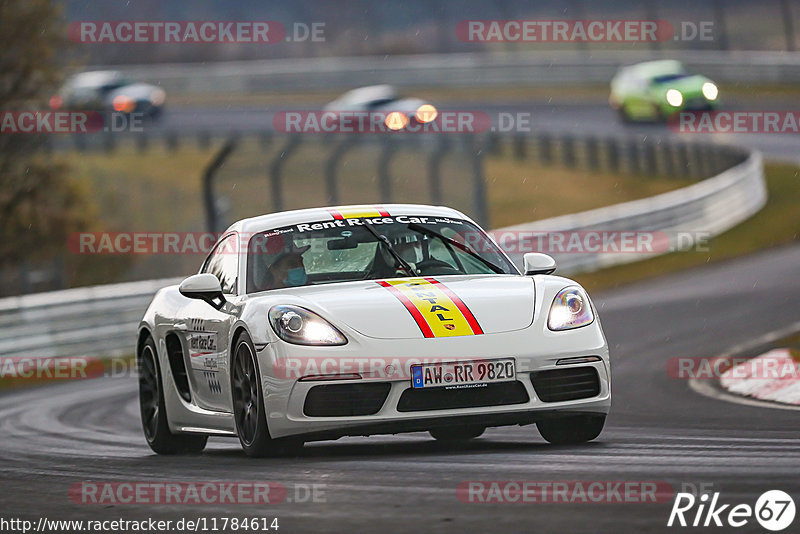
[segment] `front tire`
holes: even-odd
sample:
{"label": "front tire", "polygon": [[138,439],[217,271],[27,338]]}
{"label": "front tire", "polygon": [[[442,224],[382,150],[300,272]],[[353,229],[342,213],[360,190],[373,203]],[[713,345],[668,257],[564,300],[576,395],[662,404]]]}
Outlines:
{"label": "front tire", "polygon": [[198,453],[204,449],[207,441],[207,436],[183,434],[173,434],[169,428],[163,392],[163,385],[159,369],[156,348],[152,337],[148,336],[141,348],[138,357],[139,395],[140,411],[144,435],[150,448],[158,454],[164,455],[186,453]]}
{"label": "front tire", "polygon": [[572,415],[543,420],[536,423],[537,428],[544,439],[550,443],[555,445],[578,444],[587,442],[597,438],[602,431],[605,423],[606,415]]}
{"label": "front tire", "polygon": [[286,454],[291,449],[302,447],[302,442],[294,442],[290,440],[275,440],[270,435],[265,414],[265,405],[260,373],[254,347],[249,335],[243,331],[235,340],[231,368],[231,382],[232,402],[237,435],[246,454],[251,457],[262,457]]}

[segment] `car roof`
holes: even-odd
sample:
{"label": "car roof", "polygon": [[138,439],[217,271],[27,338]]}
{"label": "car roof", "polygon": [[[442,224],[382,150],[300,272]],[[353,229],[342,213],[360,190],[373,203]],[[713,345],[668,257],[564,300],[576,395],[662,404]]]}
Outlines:
{"label": "car roof", "polygon": [[116,82],[122,80],[123,76],[121,72],[112,70],[105,70],[101,71],[90,71],[78,73],[72,76],[68,81],[69,84],[76,87],[100,86],[112,82]]}
{"label": "car roof", "polygon": [[622,70],[641,76],[648,77],[656,76],[673,73],[685,72],[686,68],[680,60],[664,59],[666,60],[656,60],[639,63],[625,67]]}
{"label": "car roof", "polygon": [[356,88],[345,93],[337,100],[344,102],[368,102],[378,100],[393,99],[397,99],[397,91],[393,86],[384,84],[382,85],[375,85]]}
{"label": "car roof", "polygon": [[258,216],[241,220],[230,226],[226,232],[234,231],[249,234],[301,223],[320,222],[359,217],[384,217],[405,215],[414,216],[448,217],[462,219],[472,222],[470,218],[458,211],[449,207],[414,204],[383,204],[381,205],[352,205],[312,208],[280,212]]}

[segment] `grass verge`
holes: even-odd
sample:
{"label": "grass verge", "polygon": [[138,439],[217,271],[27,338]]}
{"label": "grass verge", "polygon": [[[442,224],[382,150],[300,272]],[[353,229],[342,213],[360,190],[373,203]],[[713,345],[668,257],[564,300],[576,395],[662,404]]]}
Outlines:
{"label": "grass verge", "polygon": [[767,204],[760,212],[727,232],[710,240],[706,252],[692,251],[677,252],[634,263],[612,267],[592,273],[576,275],[576,279],[590,291],[604,290],[652,277],[724,260],[800,240],[800,169],[790,164],[767,163],[764,168],[769,197]]}

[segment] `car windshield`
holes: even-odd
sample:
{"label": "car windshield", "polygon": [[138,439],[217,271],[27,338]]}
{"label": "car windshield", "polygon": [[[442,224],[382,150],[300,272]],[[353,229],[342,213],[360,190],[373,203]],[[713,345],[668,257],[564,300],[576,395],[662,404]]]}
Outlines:
{"label": "car windshield", "polygon": [[667,83],[676,80],[684,78],[690,75],[687,73],[673,73],[657,76],[652,79],[652,83],[657,84]]}
{"label": "car windshield", "polygon": [[460,219],[424,216],[397,216],[373,218],[357,218],[297,224],[255,234],[249,241],[247,255],[247,293],[271,289],[338,282],[416,276],[479,274],[519,274],[514,266],[478,226]]}

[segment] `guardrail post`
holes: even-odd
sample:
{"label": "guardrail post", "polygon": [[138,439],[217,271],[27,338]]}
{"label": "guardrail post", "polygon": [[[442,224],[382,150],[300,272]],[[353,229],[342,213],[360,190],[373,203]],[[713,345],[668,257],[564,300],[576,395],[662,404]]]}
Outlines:
{"label": "guardrail post", "polygon": [[237,145],[237,138],[229,138],[209,164],[204,171],[202,181],[204,206],[206,214],[206,225],[209,232],[214,233],[223,230],[219,226],[219,215],[216,200],[213,189],[213,184],[216,173]]}
{"label": "guardrail post", "polygon": [[172,130],[166,132],[165,137],[165,145],[168,151],[173,152],[177,151],[179,143],[178,136],[176,132]]}
{"label": "guardrail post", "polygon": [[287,140],[285,144],[271,163],[269,173],[273,210],[277,212],[283,210],[284,203],[282,187],[282,173],[284,164],[301,143],[302,141],[301,137],[297,135],[291,135]]}
{"label": "guardrail post", "polygon": [[674,154],[675,150],[674,145],[670,142],[664,141],[659,145],[661,157],[663,165],[663,175],[667,177],[673,177],[675,173]]}
{"label": "guardrail post", "polygon": [[690,176],[690,166],[688,150],[686,144],[681,142],[676,145],[677,167],[678,174],[683,177],[687,177]]}
{"label": "guardrail post", "polygon": [[262,148],[266,148],[270,146],[272,141],[272,133],[267,130],[262,130],[259,134],[260,143]]}
{"label": "guardrail post", "polygon": [[628,170],[632,175],[641,174],[641,167],[639,159],[639,152],[642,144],[635,139],[629,139],[626,148],[628,163]]}
{"label": "guardrail post", "polygon": [[609,172],[617,172],[620,166],[619,143],[617,139],[613,138],[609,138],[606,140],[606,144],[608,167]]}
{"label": "guardrail post", "polygon": [[325,166],[325,178],[327,193],[328,203],[334,205],[340,202],[337,176],[337,172],[339,163],[347,151],[351,149],[356,143],[356,137],[353,135],[347,135],[337,143],[327,160]]}
{"label": "guardrail post", "polygon": [[114,152],[116,142],[115,144],[116,139],[114,137],[114,133],[110,131],[104,131],[103,134],[103,148],[105,152],[110,153]]}
{"label": "guardrail post", "polygon": [[441,164],[444,157],[450,148],[450,144],[446,136],[443,135],[438,138],[438,145],[431,153],[428,162],[429,186],[429,193],[432,204],[439,205],[443,203],[442,197],[441,172]]}
{"label": "guardrail post", "polygon": [[377,166],[378,174],[379,196],[381,202],[389,203],[392,202],[392,191],[390,171],[390,163],[395,151],[395,140],[388,136],[392,134],[384,134],[381,139],[381,151],[378,160]]}
{"label": "guardrail post", "polygon": [[468,134],[465,138],[465,143],[471,156],[473,175],[473,200],[475,217],[478,223],[484,227],[489,227],[489,218],[488,203],[485,178],[483,164],[483,151],[477,136]]}
{"label": "guardrail post", "polygon": [[564,165],[569,168],[574,168],[576,165],[575,140],[572,136],[568,135],[563,137],[561,141],[562,147],[562,161]]}
{"label": "guardrail post", "polygon": [[658,171],[656,157],[656,150],[654,144],[654,142],[650,137],[643,142],[643,164],[645,175],[654,176],[658,174]]}
{"label": "guardrail post", "polygon": [[79,134],[71,134],[74,141],[75,147],[78,152],[85,152],[87,148],[86,134],[82,134],[78,133]]}
{"label": "guardrail post", "polygon": [[546,165],[552,164],[553,160],[553,153],[552,140],[549,135],[545,134],[541,134],[538,139],[539,151],[539,158],[542,163]]}
{"label": "guardrail post", "polygon": [[586,167],[588,170],[595,171],[599,170],[599,159],[598,140],[594,137],[588,137],[585,141]]}
{"label": "guardrail post", "polygon": [[514,157],[519,160],[525,159],[527,151],[527,143],[528,137],[523,133],[516,133],[513,138],[513,149]]}
{"label": "guardrail post", "polygon": [[147,130],[144,130],[135,135],[136,145],[138,152],[142,153],[146,151],[148,147],[149,137]]}

